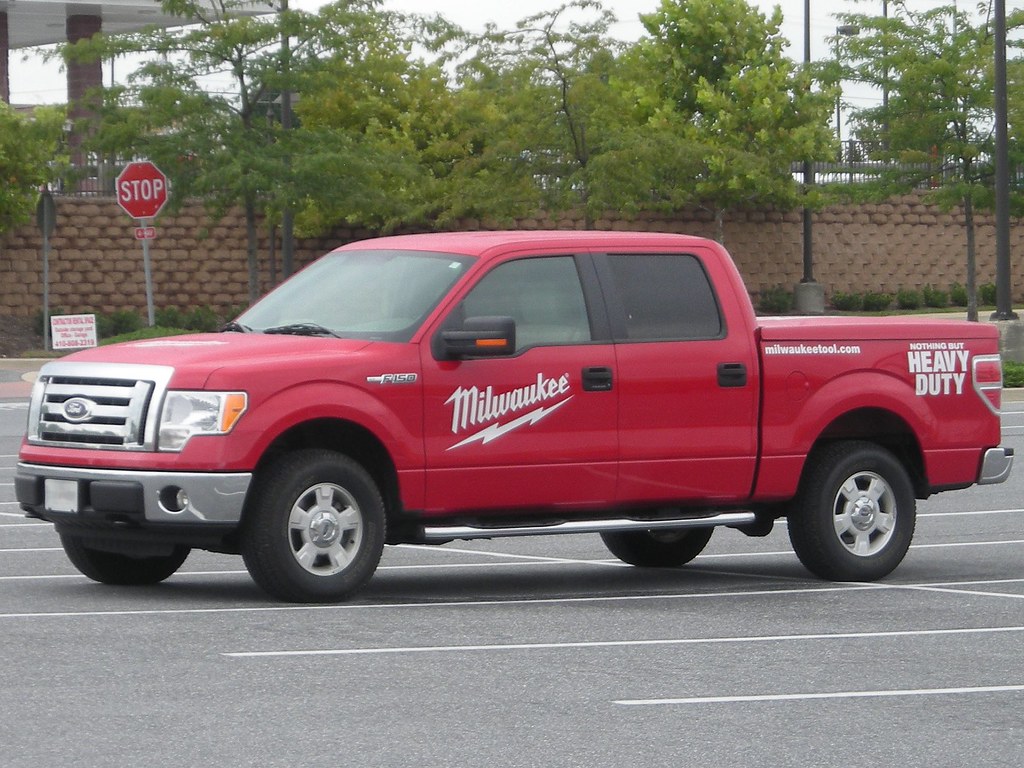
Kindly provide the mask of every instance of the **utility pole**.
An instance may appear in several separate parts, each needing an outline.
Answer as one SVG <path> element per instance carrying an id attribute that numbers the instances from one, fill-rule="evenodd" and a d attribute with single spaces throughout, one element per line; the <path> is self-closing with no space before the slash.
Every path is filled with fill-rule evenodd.
<path id="1" fill-rule="evenodd" d="M 994 86 L 995 104 L 995 187 L 996 241 L 996 282 L 997 308 L 995 313 L 991 316 L 993 320 L 1014 320 L 1018 317 L 1012 310 L 1012 300 L 1009 239 L 1009 174 L 1008 161 L 1006 35 L 1005 0 L 994 0 L 995 46 Z"/>
<path id="2" fill-rule="evenodd" d="M 795 310 L 803 314 L 824 314 L 824 288 L 814 280 L 813 267 L 813 211 L 806 205 L 803 209 L 803 275 L 801 281 L 796 287 L 794 295 Z M 805 0 L 804 10 L 805 33 L 804 38 L 804 64 L 808 69 L 811 60 L 810 35 L 810 0 Z M 803 165 L 803 174 L 805 194 L 809 193 L 814 183 L 814 168 L 809 158 Z"/>
<path id="3" fill-rule="evenodd" d="M 288 79 L 290 75 L 290 42 L 286 27 L 287 23 L 288 0 L 281 0 L 281 18 L 282 22 L 281 45 L 282 73 L 285 79 L 285 87 L 281 95 L 281 124 L 282 130 L 285 134 L 285 142 L 289 141 L 288 134 L 292 127 L 292 94 L 288 87 Z M 282 277 L 287 278 L 293 273 L 294 236 L 294 212 L 290 203 L 287 200 L 282 213 L 282 245 L 281 249 Z M 290 157 L 286 161 L 286 168 L 290 172 Z M 286 189 L 290 189 L 290 179 L 286 179 Z"/>

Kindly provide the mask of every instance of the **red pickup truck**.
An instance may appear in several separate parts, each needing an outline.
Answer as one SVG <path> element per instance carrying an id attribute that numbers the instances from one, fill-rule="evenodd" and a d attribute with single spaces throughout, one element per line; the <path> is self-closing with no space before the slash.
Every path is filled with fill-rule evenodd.
<path id="1" fill-rule="evenodd" d="M 271 595 L 287 601 L 336 601 L 348 597 L 373 574 L 385 544 L 595 531 L 622 561 L 645 567 L 678 567 L 699 555 L 717 525 L 763 536 L 784 516 L 795 553 L 812 573 L 833 580 L 874 580 L 900 564 L 915 532 L 915 500 L 940 491 L 1005 480 L 1012 466 L 1012 450 L 999 446 L 1002 375 L 996 331 L 985 324 L 911 319 L 757 318 L 732 259 L 716 242 L 681 235 L 595 232 L 478 232 L 388 237 L 344 245 L 306 268 L 226 326 L 223 332 L 134 342 L 82 351 L 43 366 L 34 390 L 16 477 L 17 498 L 28 515 L 54 522 L 69 560 L 92 580 L 121 584 L 155 583 L 175 573 L 193 547 L 241 555 L 254 580 Z"/>

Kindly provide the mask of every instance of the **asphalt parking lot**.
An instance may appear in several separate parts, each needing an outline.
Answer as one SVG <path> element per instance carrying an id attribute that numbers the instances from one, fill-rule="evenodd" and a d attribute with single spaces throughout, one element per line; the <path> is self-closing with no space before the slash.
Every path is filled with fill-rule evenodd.
<path id="1" fill-rule="evenodd" d="M 24 519 L 14 503 L 13 478 L 25 401 L 0 397 L 0 627 L 4 658 L 0 673 L 0 740 L 3 766 L 277 766 L 350 764 L 370 766 L 1020 766 L 1024 744 L 1024 468 L 1005 484 L 940 495 L 920 504 L 917 537 L 908 558 L 890 578 L 876 584 L 833 584 L 810 578 L 791 551 L 784 525 L 762 540 L 719 529 L 704 554 L 683 570 L 653 571 L 622 566 L 593 535 L 464 542 L 437 547 L 391 547 L 370 585 L 354 602 L 337 606 L 293 606 L 271 602 L 252 584 L 239 559 L 195 551 L 178 574 L 155 588 L 120 588 L 97 585 L 78 575 L 63 555 L 51 525 Z M 1013 402 L 1004 411 L 1004 441 L 1024 456 L 1024 403 Z"/>

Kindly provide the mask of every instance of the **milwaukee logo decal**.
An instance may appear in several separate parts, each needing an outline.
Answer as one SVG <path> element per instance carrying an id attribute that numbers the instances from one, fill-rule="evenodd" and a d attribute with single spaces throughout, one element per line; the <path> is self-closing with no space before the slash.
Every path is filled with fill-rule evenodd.
<path id="1" fill-rule="evenodd" d="M 446 405 L 452 405 L 452 433 L 457 435 L 477 427 L 483 427 L 448 449 L 448 451 L 477 441 L 485 445 L 523 426 L 535 424 L 559 408 L 571 399 L 569 377 L 567 373 L 556 379 L 538 373 L 535 383 L 496 394 L 491 385 L 482 390 L 477 387 L 458 387 L 446 401 Z M 499 420 L 509 416 L 516 417 L 504 422 Z"/>

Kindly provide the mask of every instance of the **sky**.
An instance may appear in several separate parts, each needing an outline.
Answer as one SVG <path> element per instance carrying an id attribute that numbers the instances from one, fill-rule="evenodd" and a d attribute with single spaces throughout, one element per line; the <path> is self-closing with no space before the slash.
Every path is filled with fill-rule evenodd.
<path id="1" fill-rule="evenodd" d="M 437 13 L 471 31 L 482 31 L 486 22 L 494 22 L 500 27 L 512 28 L 518 20 L 555 7 L 558 0 L 517 0 L 513 2 L 498 2 L 494 0 L 384 0 L 383 6 L 390 10 L 411 13 Z M 11 101 L 16 104 L 63 103 L 66 99 L 66 81 L 58 63 L 43 63 L 40 56 L 34 55 L 26 62 L 22 61 L 22 52 L 13 51 L 10 58 L 10 79 Z M 638 14 L 653 12 L 660 4 L 660 0 L 604 0 L 603 5 L 615 14 L 618 21 L 612 30 L 612 36 L 625 40 L 635 40 L 644 33 Z M 804 0 L 754 0 L 753 4 L 768 13 L 776 3 L 782 8 L 784 15 L 783 34 L 794 43 L 793 57 L 803 59 Z M 824 37 L 835 30 L 834 11 L 853 6 L 852 0 L 812 0 L 812 56 L 826 55 Z M 291 0 L 290 7 L 312 11 L 323 4 L 323 0 Z M 104 67 L 104 82 L 110 82 L 109 66 Z M 866 10 L 867 3 L 861 2 L 858 6 Z M 127 72 L 123 61 L 119 67 Z"/>
<path id="2" fill-rule="evenodd" d="M 516 0 L 512 2 L 500 2 L 496 0 L 382 0 L 386 9 L 410 13 L 437 13 L 470 31 L 481 31 L 488 21 L 504 28 L 513 28 L 518 20 L 555 7 L 559 0 Z M 15 51 L 10 56 L 10 87 L 12 104 L 63 103 L 66 99 L 66 80 L 57 62 L 44 64 L 37 54 L 24 63 L 21 52 Z M 826 37 L 834 33 L 837 24 L 834 13 L 841 12 L 881 13 L 882 0 L 811 0 L 811 56 L 815 59 L 828 56 Z M 604 7 L 613 12 L 618 21 L 610 33 L 620 40 L 635 40 L 645 32 L 638 16 L 658 9 L 661 0 L 603 0 Z M 747 0 L 767 14 L 778 4 L 784 15 L 782 33 L 792 44 L 788 54 L 801 61 L 804 53 L 804 0 Z M 876 95 L 851 91 L 844 98 L 858 107 L 870 106 Z M 311 11 L 323 4 L 324 0 L 290 0 L 290 7 Z M 954 0 L 908 0 L 910 7 L 920 9 L 946 4 Z M 112 76 L 116 79 L 127 74 L 129 65 L 120 60 Z M 1024 6 L 1024 0 L 1006 0 L 1007 11 Z M 104 82 L 110 82 L 111 72 L 108 64 L 104 69 Z M 974 7 L 976 0 L 959 0 L 962 4 Z"/>

